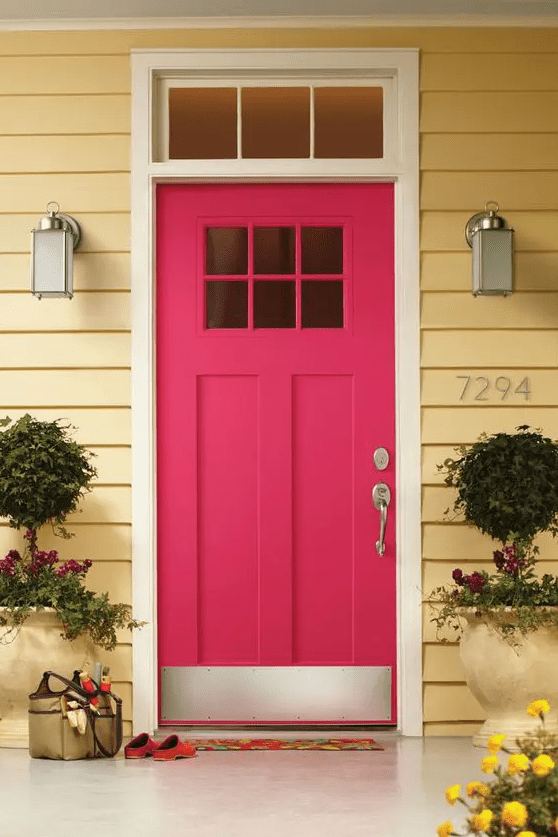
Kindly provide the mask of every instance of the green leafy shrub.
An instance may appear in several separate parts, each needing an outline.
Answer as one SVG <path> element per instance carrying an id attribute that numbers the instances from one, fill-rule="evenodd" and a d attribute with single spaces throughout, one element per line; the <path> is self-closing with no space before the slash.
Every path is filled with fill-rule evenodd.
<path id="1" fill-rule="evenodd" d="M 111 651 L 117 643 L 116 630 L 120 628 L 132 629 L 145 624 L 132 619 L 130 606 L 121 603 L 111 604 L 106 593 L 97 594 L 84 586 L 84 579 L 93 562 L 87 559 L 81 563 L 73 559 L 60 564 L 57 550 L 40 551 L 37 544 L 37 529 L 46 524 L 52 524 L 56 534 L 68 539 L 71 535 L 62 527 L 67 515 L 77 510 L 80 501 L 97 472 L 90 462 L 92 454 L 71 438 L 72 427 L 58 422 L 38 421 L 27 414 L 13 423 L 9 417 L 0 421 L 0 463 L 0 516 L 8 518 L 11 526 L 17 529 L 26 528 L 24 553 L 11 549 L 0 564 L 0 624 L 17 631 L 32 611 L 53 608 L 62 624 L 62 636 L 69 641 L 86 632 L 98 646 Z"/>
<path id="2" fill-rule="evenodd" d="M 483 434 L 473 445 L 458 447 L 459 459 L 447 459 L 438 469 L 446 474 L 445 484 L 458 489 L 452 512 L 464 515 L 465 520 L 501 544 L 502 548 L 492 552 L 496 570 L 493 574 L 484 571 L 465 574 L 459 567 L 452 570 L 453 587 L 439 587 L 434 589 L 427 600 L 434 608 L 437 628 L 449 627 L 459 634 L 462 628 L 460 610 L 472 607 L 479 616 L 489 616 L 501 634 L 512 640 L 517 631 L 523 634 L 543 626 L 558 625 L 558 578 L 549 574 L 538 577 L 535 568 L 539 550 L 534 544 L 535 537 L 541 532 L 558 533 L 558 443 L 523 425 L 514 433 Z"/>

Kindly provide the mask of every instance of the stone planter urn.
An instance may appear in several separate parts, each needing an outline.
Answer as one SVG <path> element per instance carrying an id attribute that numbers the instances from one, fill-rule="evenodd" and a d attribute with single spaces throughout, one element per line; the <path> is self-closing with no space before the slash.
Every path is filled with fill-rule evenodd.
<path id="1" fill-rule="evenodd" d="M 52 670 L 71 679 L 75 669 L 91 669 L 96 658 L 95 647 L 89 638 L 83 635 L 72 642 L 62 640 L 60 623 L 53 609 L 45 609 L 33 613 L 16 632 L 0 626 L 0 748 L 28 748 L 28 695 L 35 691 L 45 670 Z"/>
<path id="2" fill-rule="evenodd" d="M 465 619 L 467 624 L 460 642 L 460 655 L 469 689 L 485 711 L 487 719 L 473 738 L 474 746 L 485 747 L 490 737 L 495 734 L 506 734 L 505 746 L 510 750 L 519 751 L 514 740 L 536 730 L 540 725 L 540 719 L 529 716 L 526 711 L 527 706 L 536 699 L 547 699 L 552 710 L 545 716 L 545 727 L 548 732 L 558 735 L 558 627 L 543 628 L 517 637 L 518 646 L 513 645 L 497 632 L 489 616 L 477 616 L 473 608 L 464 608 L 459 615 Z"/>

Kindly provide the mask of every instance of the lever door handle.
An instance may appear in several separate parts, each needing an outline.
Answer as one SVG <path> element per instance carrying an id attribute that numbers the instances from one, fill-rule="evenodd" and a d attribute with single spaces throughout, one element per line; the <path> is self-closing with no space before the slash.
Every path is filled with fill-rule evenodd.
<path id="1" fill-rule="evenodd" d="M 380 512 L 380 535 L 376 545 L 376 550 L 380 556 L 384 555 L 385 549 L 385 535 L 387 523 L 388 509 L 391 499 L 391 493 L 389 487 L 384 482 L 379 482 L 374 487 L 372 491 L 372 500 L 374 505 Z"/>

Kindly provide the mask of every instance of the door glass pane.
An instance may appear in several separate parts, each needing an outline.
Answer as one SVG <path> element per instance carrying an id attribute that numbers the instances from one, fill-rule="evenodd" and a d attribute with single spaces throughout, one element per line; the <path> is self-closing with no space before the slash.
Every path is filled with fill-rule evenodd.
<path id="1" fill-rule="evenodd" d="M 206 275 L 246 275 L 248 271 L 248 228 L 226 227 L 208 228 L 206 232 Z"/>
<path id="2" fill-rule="evenodd" d="M 254 274 L 295 274 L 295 229 L 287 227 L 262 227 L 254 229 Z"/>
<path id="3" fill-rule="evenodd" d="M 301 293 L 301 323 L 303 328 L 342 328 L 344 324 L 343 297 L 343 281 L 334 280 L 330 281 L 311 280 L 302 282 Z"/>
<path id="4" fill-rule="evenodd" d="M 237 157 L 237 88 L 169 88 L 169 159 L 229 159 Z"/>
<path id="5" fill-rule="evenodd" d="M 310 154 L 310 89 L 303 87 L 288 87 L 284 88 L 265 87 L 261 88 L 242 88 L 241 94 L 242 126 L 242 158 L 308 158 Z"/>
<path id="6" fill-rule="evenodd" d="M 206 299 L 206 328 L 210 329 L 217 328 L 248 328 L 248 283 L 244 281 L 209 281 L 205 283 Z"/>
<path id="7" fill-rule="evenodd" d="M 302 274 L 343 274 L 343 227 L 303 227 L 301 231 L 302 265 Z"/>
<path id="8" fill-rule="evenodd" d="M 381 158 L 383 154 L 383 89 L 379 87 L 318 87 L 314 89 L 315 123 L 314 156 L 318 158 Z"/>
<path id="9" fill-rule="evenodd" d="M 294 281 L 263 281 L 259 280 L 254 282 L 254 328 L 294 328 L 296 324 L 296 298 Z"/>

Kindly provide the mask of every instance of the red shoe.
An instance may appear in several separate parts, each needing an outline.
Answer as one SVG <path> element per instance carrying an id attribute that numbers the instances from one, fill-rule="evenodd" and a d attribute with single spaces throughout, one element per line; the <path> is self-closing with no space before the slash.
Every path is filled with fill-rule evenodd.
<path id="1" fill-rule="evenodd" d="M 173 760 L 179 758 L 190 758 L 196 756 L 196 751 L 194 747 L 186 741 L 180 742 L 177 735 L 173 734 L 166 738 L 157 748 L 153 755 L 154 760 Z"/>
<path id="2" fill-rule="evenodd" d="M 130 759 L 138 759 L 153 755 L 158 748 L 159 744 L 148 736 L 145 732 L 140 734 L 130 741 L 124 748 L 125 758 Z"/>

